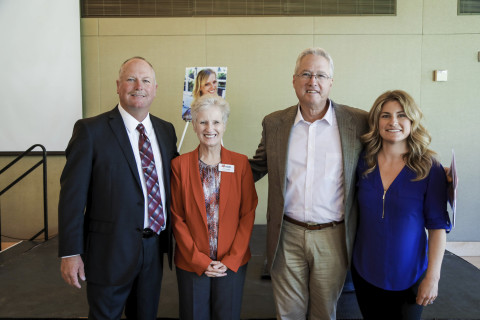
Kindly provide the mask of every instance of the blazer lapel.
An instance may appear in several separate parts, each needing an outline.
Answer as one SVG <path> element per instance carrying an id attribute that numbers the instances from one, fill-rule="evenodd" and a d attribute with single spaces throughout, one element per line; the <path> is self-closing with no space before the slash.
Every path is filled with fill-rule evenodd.
<path id="1" fill-rule="evenodd" d="M 189 187 L 192 191 L 193 197 L 196 204 L 200 213 L 205 226 L 208 230 L 208 227 L 206 215 L 205 198 L 203 190 L 203 186 L 200 178 L 199 167 L 198 146 L 197 149 L 193 152 L 189 154 L 189 177 L 190 185 Z"/>
<path id="2" fill-rule="evenodd" d="M 345 193 L 350 189 L 352 181 L 352 175 L 346 174 L 345 173 L 355 169 L 356 164 L 355 157 L 355 143 L 356 137 L 355 126 L 351 125 L 353 120 L 350 114 L 346 109 L 341 106 L 336 104 L 332 100 L 332 105 L 334 108 L 340 136 L 341 142 L 344 176 L 344 195 L 344 201 L 346 201 L 348 195 Z"/>
<path id="3" fill-rule="evenodd" d="M 238 173 L 234 172 L 233 173 L 227 172 L 222 172 L 221 175 L 220 189 L 219 204 L 219 222 L 223 215 L 226 210 L 226 206 L 228 202 L 228 198 L 230 193 L 230 189 L 232 182 L 233 176 Z M 222 147 L 221 152 L 221 163 L 228 164 L 233 164 L 230 152 Z M 238 171 L 238 168 L 233 169 Z M 238 194 L 234 196 L 239 196 Z"/>
<path id="4" fill-rule="evenodd" d="M 126 159 L 138 185 L 141 189 L 141 184 L 136 163 L 129 138 L 128 137 L 124 123 L 117 106 L 117 107 L 110 112 L 109 117 L 109 124 Z"/>
<path id="5" fill-rule="evenodd" d="M 296 116 L 298 109 L 298 104 L 288 109 L 281 119 L 281 123 L 278 127 L 277 125 L 275 134 L 277 142 L 276 143 L 278 150 L 277 164 L 279 181 L 278 182 L 282 187 L 282 194 L 285 194 L 287 178 L 286 180 L 286 165 L 288 157 L 288 151 L 289 147 L 290 135 Z"/>

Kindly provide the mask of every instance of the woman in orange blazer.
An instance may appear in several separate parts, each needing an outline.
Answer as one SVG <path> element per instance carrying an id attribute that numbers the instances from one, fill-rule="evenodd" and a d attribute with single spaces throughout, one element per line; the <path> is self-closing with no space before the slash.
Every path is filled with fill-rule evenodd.
<path id="1" fill-rule="evenodd" d="M 172 222 L 173 232 L 176 240 L 175 259 L 179 295 L 180 319 L 240 319 L 241 304 L 247 263 L 251 256 L 249 242 L 254 222 L 256 205 L 258 201 L 251 170 L 246 156 L 228 150 L 222 147 L 221 143 L 229 113 L 229 104 L 219 96 L 206 95 L 194 101 L 191 107 L 193 128 L 200 142 L 198 149 L 173 159 L 171 184 L 172 190 Z"/>

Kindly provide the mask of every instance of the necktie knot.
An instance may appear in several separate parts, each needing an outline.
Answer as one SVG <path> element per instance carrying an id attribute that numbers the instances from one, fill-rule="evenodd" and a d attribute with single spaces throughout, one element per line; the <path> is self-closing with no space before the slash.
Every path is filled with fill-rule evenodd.
<path id="1" fill-rule="evenodd" d="M 140 122 L 136 128 L 137 132 L 138 130 L 140 134 L 145 134 L 145 128 L 143 124 L 141 123 Z"/>

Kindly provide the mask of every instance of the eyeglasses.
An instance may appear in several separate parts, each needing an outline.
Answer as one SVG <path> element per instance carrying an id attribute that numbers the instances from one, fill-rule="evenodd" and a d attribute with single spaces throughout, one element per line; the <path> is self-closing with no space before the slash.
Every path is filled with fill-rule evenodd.
<path id="1" fill-rule="evenodd" d="M 317 82 L 324 81 L 330 79 L 331 77 L 326 74 L 323 73 L 319 74 L 313 74 L 309 72 L 304 72 L 300 74 L 295 75 L 301 79 L 307 81 L 314 77 Z"/>

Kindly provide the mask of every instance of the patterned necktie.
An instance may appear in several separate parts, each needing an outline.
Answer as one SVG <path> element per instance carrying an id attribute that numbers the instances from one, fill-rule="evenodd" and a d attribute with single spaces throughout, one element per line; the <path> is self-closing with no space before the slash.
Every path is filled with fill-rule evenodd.
<path id="1" fill-rule="evenodd" d="M 163 209 L 157 173 L 154 160 L 151 144 L 145 132 L 145 127 L 140 123 L 136 128 L 140 134 L 138 143 L 142 168 L 147 189 L 148 207 L 148 212 L 149 228 L 158 234 L 164 227 L 165 222 Z"/>

